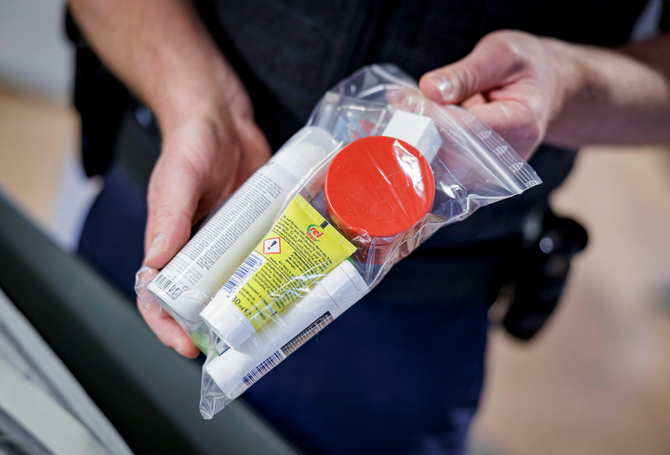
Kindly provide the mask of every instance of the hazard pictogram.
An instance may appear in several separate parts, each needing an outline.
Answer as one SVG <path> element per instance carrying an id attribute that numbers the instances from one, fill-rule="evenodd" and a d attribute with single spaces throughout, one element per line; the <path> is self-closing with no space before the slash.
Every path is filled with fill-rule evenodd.
<path id="1" fill-rule="evenodd" d="M 281 254 L 281 240 L 278 236 L 273 238 L 269 238 L 264 240 L 263 245 L 263 253 L 267 255 L 268 254 Z"/>

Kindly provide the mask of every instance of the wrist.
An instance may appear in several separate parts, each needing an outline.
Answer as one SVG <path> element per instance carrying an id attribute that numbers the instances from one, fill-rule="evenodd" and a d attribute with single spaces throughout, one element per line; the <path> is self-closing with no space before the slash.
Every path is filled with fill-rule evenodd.
<path id="1" fill-rule="evenodd" d="M 585 47 L 550 38 L 543 38 L 544 43 L 552 58 L 552 63 L 554 67 L 555 81 L 552 106 L 548 121 L 545 141 L 557 145 L 571 145 L 571 120 L 585 98 L 596 96 L 595 81 L 589 69 L 588 60 L 588 51 Z"/>
<path id="2" fill-rule="evenodd" d="M 206 65 L 191 65 L 188 72 L 172 73 L 164 78 L 150 104 L 156 115 L 162 134 L 167 137 L 177 128 L 189 119 L 199 117 L 221 121 L 230 117 L 230 105 L 235 96 L 235 92 L 244 91 L 235 75 L 224 61 L 210 63 Z"/>

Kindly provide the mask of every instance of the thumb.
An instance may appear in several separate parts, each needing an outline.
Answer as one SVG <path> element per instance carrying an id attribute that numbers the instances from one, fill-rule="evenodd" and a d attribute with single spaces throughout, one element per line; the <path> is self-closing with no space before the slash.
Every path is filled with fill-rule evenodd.
<path id="1" fill-rule="evenodd" d="M 476 45 L 472 52 L 460 61 L 426 73 L 421 79 L 419 85 L 425 96 L 439 104 L 459 104 L 476 94 L 488 91 L 511 83 L 516 79 L 523 64 L 522 60 L 509 41 L 505 39 L 506 34 L 499 33 L 486 36 Z"/>
<path id="2" fill-rule="evenodd" d="M 149 190 L 147 228 L 145 236 L 145 265 L 151 268 L 163 268 L 189 240 L 194 217 L 199 201 L 201 193 L 201 185 L 196 173 L 190 169 L 188 165 L 182 164 L 181 168 L 173 172 L 169 171 L 170 166 L 157 166 L 152 177 Z"/>

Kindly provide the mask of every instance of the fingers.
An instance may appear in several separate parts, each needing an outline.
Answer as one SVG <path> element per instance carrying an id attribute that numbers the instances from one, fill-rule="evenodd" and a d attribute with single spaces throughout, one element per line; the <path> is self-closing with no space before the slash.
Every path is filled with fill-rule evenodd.
<path id="1" fill-rule="evenodd" d="M 171 158 L 167 157 L 165 161 L 159 163 L 152 176 L 149 189 L 148 200 L 148 215 L 145 247 L 147 252 L 144 263 L 148 267 L 158 269 L 164 267 L 171 258 L 185 245 L 189 238 L 194 217 L 201 194 L 202 185 L 197 172 L 184 159 L 178 163 L 171 162 Z"/>
<path id="2" fill-rule="evenodd" d="M 540 143 L 545 133 L 544 123 L 528 104 L 514 100 L 508 100 L 499 102 L 474 104 L 468 107 L 477 117 L 502 136 L 522 158 L 527 160 Z"/>
<path id="3" fill-rule="evenodd" d="M 524 61 L 520 54 L 515 47 L 516 33 L 512 32 L 501 32 L 488 35 L 482 39 L 468 56 L 457 62 L 427 73 L 421 79 L 419 85 L 423 93 L 432 100 L 440 104 L 458 104 L 478 93 L 482 93 L 513 82 L 524 66 Z"/>
<path id="4" fill-rule="evenodd" d="M 552 61 L 541 39 L 523 32 L 499 31 L 490 34 L 481 39 L 470 54 L 460 61 L 425 74 L 420 81 L 420 88 L 426 97 L 439 104 L 459 104 L 476 114 L 484 122 L 508 141 L 522 157 L 528 158 L 544 137 L 554 103 L 552 98 L 554 93 L 551 66 Z"/>
<path id="5" fill-rule="evenodd" d="M 146 310 L 142 304 L 138 301 L 138 307 L 139 311 L 150 328 L 164 344 L 184 356 L 190 358 L 194 358 L 198 356 L 200 352 L 188 336 L 175 320 L 164 311 L 158 314 L 154 314 Z"/>

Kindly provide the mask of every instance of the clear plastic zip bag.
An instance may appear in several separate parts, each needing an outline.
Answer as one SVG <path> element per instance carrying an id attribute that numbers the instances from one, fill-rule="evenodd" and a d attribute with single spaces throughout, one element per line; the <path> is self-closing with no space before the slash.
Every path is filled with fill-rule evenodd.
<path id="1" fill-rule="evenodd" d="M 255 173 L 224 203 L 211 213 L 194 236 L 180 252 L 160 271 L 143 267 L 137 272 L 135 289 L 140 301 L 147 310 L 153 313 L 167 311 L 180 325 L 202 352 L 207 354 L 209 331 L 199 314 L 228 281 L 239 267 L 243 265 L 252 248 L 270 228 L 281 211 L 286 200 L 299 192 L 308 200 L 312 200 L 321 190 L 323 183 L 318 181 L 318 176 L 311 177 L 312 185 L 303 181 L 305 176 L 342 144 L 321 128 L 304 127 L 298 132 L 262 167 Z"/>
<path id="2" fill-rule="evenodd" d="M 541 182 L 534 170 L 499 136 L 469 112 L 456 106 L 438 106 L 424 97 L 413 80 L 392 65 L 375 65 L 363 68 L 327 92 L 315 108 L 307 124 L 214 215 L 163 271 L 144 270 L 138 278 L 138 295 L 147 308 L 163 307 L 174 316 L 208 356 L 203 371 L 200 412 L 206 419 L 213 416 L 377 285 L 394 264 L 409 254 L 441 227 L 464 219 L 480 207 L 521 193 Z M 209 288 L 198 284 L 198 280 L 209 283 Z M 231 246 L 222 248 L 224 237 Z M 229 212 L 226 223 L 221 212 Z M 175 309 L 191 308 L 190 312 Z"/>

